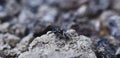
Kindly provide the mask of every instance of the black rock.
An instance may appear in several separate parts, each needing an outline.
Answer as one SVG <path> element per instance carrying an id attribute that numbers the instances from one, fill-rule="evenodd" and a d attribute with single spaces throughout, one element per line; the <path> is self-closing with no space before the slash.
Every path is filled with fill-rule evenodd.
<path id="1" fill-rule="evenodd" d="M 114 50 L 112 48 L 107 40 L 108 39 L 102 38 L 99 42 L 98 40 L 97 46 L 97 50 L 96 54 L 98 58 L 116 58 Z"/>

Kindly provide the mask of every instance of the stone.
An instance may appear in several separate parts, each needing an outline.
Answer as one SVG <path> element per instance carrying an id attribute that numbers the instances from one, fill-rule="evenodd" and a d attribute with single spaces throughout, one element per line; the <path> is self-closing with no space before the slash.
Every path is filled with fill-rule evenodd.
<path id="1" fill-rule="evenodd" d="M 7 33 L 4 35 L 4 40 L 3 38 L 4 42 L 5 42 L 12 47 L 15 47 L 16 45 L 20 40 L 20 38 L 14 35 Z"/>
<path id="2" fill-rule="evenodd" d="M 64 40 L 60 39 L 58 39 L 58 37 L 53 33 L 48 32 L 47 34 L 41 36 L 36 38 L 31 42 L 29 46 L 29 50 L 21 54 L 20 55 L 18 58 L 29 58 L 27 57 L 32 58 L 57 58 L 55 57 L 59 58 L 63 57 L 61 58 L 69 58 L 73 57 L 74 58 L 74 57 L 83 58 L 96 58 L 96 56 L 92 49 L 91 48 L 92 41 L 90 40 L 91 39 L 82 35 L 78 36 L 77 35 L 75 32 L 76 31 L 71 30 L 66 32 L 67 33 L 70 35 L 71 39 L 66 42 Z"/>
<path id="3" fill-rule="evenodd" d="M 22 37 L 26 35 L 28 31 L 26 26 L 23 24 L 24 25 L 17 23 L 13 25 L 9 28 L 9 32 L 18 36 Z"/>
<path id="4" fill-rule="evenodd" d="M 39 19 L 40 20 L 47 22 L 54 22 L 55 20 L 56 15 L 57 17 L 58 12 L 57 8 L 51 7 L 47 5 L 41 5 L 43 6 L 39 7 L 37 16 Z"/>
<path id="5" fill-rule="evenodd" d="M 3 51 L 0 51 L 0 58 L 4 58 L 5 56 Z"/>
<path id="6" fill-rule="evenodd" d="M 3 34 L 0 34 L 0 50 L 3 50 L 4 41 L 3 40 Z"/>
<path id="7" fill-rule="evenodd" d="M 119 47 L 116 52 L 115 54 L 118 55 L 120 55 L 120 47 Z"/>
<path id="8" fill-rule="evenodd" d="M 107 19 L 109 29 L 111 30 L 111 35 L 115 37 L 116 39 L 120 40 L 120 37 L 119 39 L 120 35 L 120 31 L 119 33 L 120 29 L 120 22 L 119 24 L 120 20 L 120 16 L 118 15 L 114 15 L 110 17 Z"/>
<path id="9" fill-rule="evenodd" d="M 7 13 L 3 6 L 0 6 L 0 18 L 3 18 L 7 16 Z"/>
<path id="10" fill-rule="evenodd" d="M 29 43 L 31 42 L 33 38 L 33 34 L 30 34 L 28 35 L 23 38 L 22 39 L 17 45 L 16 48 L 20 51 L 22 52 L 27 50 L 28 48 Z"/>
<path id="11" fill-rule="evenodd" d="M 13 16 L 17 14 L 18 14 L 18 11 L 19 13 L 21 9 L 19 4 L 17 4 L 15 0 L 11 0 L 7 1 L 6 7 L 6 11 L 9 16 Z M 14 11 L 14 9 L 15 9 L 15 10 Z"/>
<path id="12" fill-rule="evenodd" d="M 59 0 L 59 7 L 63 9 L 73 9 L 78 7 L 79 5 L 78 6 L 78 1 L 76 0 Z"/>
<path id="13" fill-rule="evenodd" d="M 40 6 L 44 1 L 45 0 L 22 0 L 22 4 L 27 7 L 33 8 L 34 7 Z"/>
<path id="14" fill-rule="evenodd" d="M 5 33 L 6 31 L 7 33 L 9 29 L 8 28 L 10 27 L 10 23 L 6 23 L 8 22 L 1 24 L 0 25 L 0 32 Z"/>
<path id="15" fill-rule="evenodd" d="M 60 8 L 65 10 L 77 8 L 79 5 L 78 1 L 80 0 L 47 0 L 46 4 L 47 3 L 51 5 L 56 5 Z"/>
<path id="16" fill-rule="evenodd" d="M 96 53 L 98 58 L 115 58 L 116 56 L 115 57 L 115 52 L 112 48 L 107 40 L 108 39 L 102 38 L 98 41 L 97 45 L 96 49 L 97 48 L 96 50 L 98 51 Z"/>
<path id="17" fill-rule="evenodd" d="M 109 10 L 107 11 L 103 11 L 101 15 L 100 16 L 100 20 L 106 21 L 108 18 L 114 15 L 118 15 L 117 14 L 115 11 Z"/>
<path id="18" fill-rule="evenodd" d="M 21 10 L 21 11 L 18 17 L 18 22 L 21 24 L 26 24 L 26 25 L 33 22 L 34 20 L 35 15 L 28 9 L 24 8 L 26 9 Z"/>
<path id="19" fill-rule="evenodd" d="M 85 16 L 87 9 L 87 5 L 81 5 L 75 13 L 77 14 L 75 15 L 82 17 L 80 16 Z"/>
<path id="20" fill-rule="evenodd" d="M 120 10 L 119 4 L 120 6 L 120 0 L 113 0 L 113 3 L 112 8 L 117 11 L 120 12 L 119 10 Z"/>
<path id="21" fill-rule="evenodd" d="M 11 47 L 7 44 L 5 44 L 4 38 L 4 34 L 0 34 L 0 51 L 4 50 L 5 49 L 10 49 Z"/>
<path id="22" fill-rule="evenodd" d="M 5 56 L 7 57 L 11 56 L 9 57 L 17 57 L 17 55 L 18 55 L 22 52 L 20 51 L 16 48 L 12 48 L 14 49 L 10 49 L 4 50 L 4 52 Z"/>
<path id="23" fill-rule="evenodd" d="M 110 4 L 110 0 L 90 0 L 88 4 L 87 11 L 87 15 L 90 16 L 94 17 L 95 16 L 99 15 L 100 13 L 108 8 Z"/>

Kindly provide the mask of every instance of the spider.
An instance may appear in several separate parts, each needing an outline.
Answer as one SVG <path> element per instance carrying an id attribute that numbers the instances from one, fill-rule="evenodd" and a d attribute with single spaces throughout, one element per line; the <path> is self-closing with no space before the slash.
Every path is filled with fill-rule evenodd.
<path id="1" fill-rule="evenodd" d="M 70 39 L 69 35 L 64 32 L 66 31 L 62 29 L 58 26 L 51 26 L 51 30 L 49 31 L 53 31 L 50 33 L 54 33 L 58 38 L 59 36 L 59 39 L 64 39 L 65 41 L 70 40 Z"/>

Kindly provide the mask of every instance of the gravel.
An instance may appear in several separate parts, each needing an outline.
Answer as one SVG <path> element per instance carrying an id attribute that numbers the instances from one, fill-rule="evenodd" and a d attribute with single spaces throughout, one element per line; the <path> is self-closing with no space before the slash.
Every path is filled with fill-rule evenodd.
<path id="1" fill-rule="evenodd" d="M 120 10 L 119 3 L 120 5 L 120 0 L 8 0 L 0 0 L 0 58 L 120 58 Z"/>

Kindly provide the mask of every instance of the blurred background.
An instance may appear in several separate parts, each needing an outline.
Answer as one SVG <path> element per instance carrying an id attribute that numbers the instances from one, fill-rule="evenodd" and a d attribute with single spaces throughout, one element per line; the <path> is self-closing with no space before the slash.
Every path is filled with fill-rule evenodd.
<path id="1" fill-rule="evenodd" d="M 114 52 L 113 54 L 117 55 L 118 58 L 120 57 L 120 0 L 0 0 L 0 34 L 4 35 L 7 33 L 12 34 L 19 37 L 19 38 L 23 38 L 28 35 L 32 33 L 36 37 L 40 36 L 44 34 L 48 31 L 51 31 L 49 30 L 45 31 L 48 26 L 59 26 L 60 28 L 65 30 L 72 29 L 76 30 L 79 35 L 84 35 L 91 38 L 92 41 L 95 46 L 92 48 L 96 48 L 97 42 L 100 40 L 105 39 L 109 42 L 107 44 L 111 45 L 106 47 L 111 48 L 113 48 L 110 50 Z M 54 28 L 56 27 L 51 27 Z M 104 44 L 103 41 L 102 43 Z"/>

